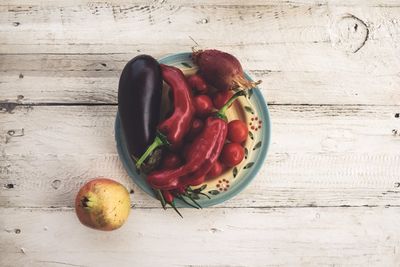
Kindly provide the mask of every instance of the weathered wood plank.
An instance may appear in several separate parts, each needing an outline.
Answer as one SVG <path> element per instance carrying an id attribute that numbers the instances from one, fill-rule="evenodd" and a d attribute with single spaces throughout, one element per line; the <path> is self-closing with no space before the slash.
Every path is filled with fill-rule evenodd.
<path id="1" fill-rule="evenodd" d="M 0 102 L 37 103 L 116 103 L 119 76 L 126 62 L 139 53 L 131 53 L 133 54 L 101 55 L 0 55 Z M 329 69 L 318 69 L 310 65 L 301 69 L 301 65 L 296 63 L 298 70 L 290 66 L 278 66 L 270 61 L 280 62 L 279 58 L 271 52 L 265 52 L 264 61 L 254 60 L 243 55 L 242 61 L 243 65 L 255 79 L 260 79 L 264 81 L 260 86 L 269 103 L 290 104 L 356 104 L 387 105 L 400 103 L 400 95 L 398 91 L 400 83 L 400 77 L 394 69 L 395 65 L 382 66 L 372 73 L 364 67 L 365 60 L 361 58 L 359 62 L 343 61 L 342 66 L 349 65 L 342 70 L 337 67 L 339 63 Z M 304 48 L 303 55 L 298 54 L 297 56 L 315 60 L 315 56 L 312 51 Z M 387 58 L 386 62 L 393 60 Z M 324 52 L 320 50 L 319 55 Z"/>
<path id="2" fill-rule="evenodd" d="M 273 123 L 271 147 L 267 161 L 251 186 L 237 197 L 223 204 L 222 207 L 307 206 L 335 206 L 348 205 L 355 206 L 370 205 L 375 206 L 400 205 L 399 190 L 400 157 L 398 152 L 400 147 L 400 136 L 391 131 L 400 127 L 400 121 L 395 114 L 399 107 L 377 106 L 294 106 L 279 105 L 271 107 L 271 115 Z M 25 107 L 19 106 L 9 113 L 0 114 L 1 147 L 0 166 L 0 182 L 3 186 L 0 190 L 0 206 L 13 207 L 26 207 L 71 206 L 75 195 L 79 187 L 90 178 L 98 176 L 111 177 L 120 181 L 128 187 L 135 190 L 134 203 L 139 207 L 158 207 L 159 203 L 144 195 L 127 176 L 117 157 L 113 133 L 116 106 L 41 106 Z"/>
<path id="3" fill-rule="evenodd" d="M 194 1 L 168 0 L 136 0 L 134 4 L 141 5 L 157 5 L 161 4 L 180 5 L 188 6 L 209 5 L 215 6 L 220 5 L 238 6 L 255 5 L 265 6 L 266 5 L 281 5 L 285 6 L 306 4 L 313 5 L 326 5 L 328 4 L 334 6 L 368 6 L 372 7 L 377 6 L 381 7 L 386 6 L 395 7 L 399 6 L 398 0 L 349 0 L 345 1 L 337 0 L 290 0 L 286 1 L 276 0 L 249 0 L 245 2 L 238 0 L 208 0 Z M 38 5 L 38 0 L 7 0 L 7 5 Z M 65 3 L 58 0 L 40 0 L 40 5 L 45 6 L 65 6 Z M 69 0 L 67 5 L 82 5 L 93 4 L 93 1 L 89 0 Z M 132 1 L 122 0 L 108 0 L 107 3 L 112 4 L 132 4 Z M 97 1 L 97 3 L 102 3 L 102 1 Z M 6 4 L 0 3 L 0 6 Z"/>
<path id="4" fill-rule="evenodd" d="M 395 45 L 398 40 L 398 16 L 400 7 L 337 6 L 304 4 L 300 5 L 246 5 L 242 6 L 232 5 L 198 5 L 194 6 L 163 4 L 146 5 L 116 4 L 96 2 L 80 5 L 47 5 L 6 5 L 0 6 L 1 53 L 42 52 L 96 52 L 101 53 L 132 52 L 135 47 L 141 46 L 141 50 L 151 46 L 174 46 L 178 48 L 169 51 L 178 51 L 185 47 L 194 46 L 190 36 L 202 46 L 234 46 L 238 45 L 244 49 L 251 44 L 265 45 L 264 50 L 271 44 L 279 44 L 284 46 L 288 52 L 296 50 L 296 44 L 328 43 L 339 48 L 349 43 L 356 42 L 358 37 L 368 39 L 368 46 L 384 51 L 390 45 Z M 369 34 L 363 35 L 363 26 L 368 26 Z M 340 36 L 342 40 L 335 40 L 335 36 Z M 357 23 L 359 27 L 354 27 Z"/>
<path id="5" fill-rule="evenodd" d="M 400 259 L 400 234 L 398 230 L 398 223 L 400 216 L 400 208 L 307 208 L 289 209 L 205 209 L 200 212 L 186 209 L 183 221 L 170 210 L 166 211 L 159 209 L 133 209 L 128 221 L 122 228 L 114 232 L 107 233 L 95 231 L 80 225 L 72 210 L 44 210 L 2 209 L 0 211 L 0 239 L 2 240 L 0 266 L 108 266 L 112 265 L 125 266 L 316 266 L 398 266 Z"/>
<path id="6" fill-rule="evenodd" d="M 304 15 L 310 12 L 306 6 L 302 7 L 298 10 L 290 7 L 283 9 L 279 6 L 186 6 L 162 4 L 154 5 L 113 5 L 106 3 L 91 3 L 84 5 L 58 7 L 60 6 L 48 6 L 42 9 L 40 5 L 0 6 L 0 14 L 4 14 L 0 22 L 3 38 L 1 51 L 6 53 L 11 44 L 36 46 L 41 45 L 47 47 L 62 41 L 67 51 L 68 45 L 93 44 L 114 45 L 116 50 L 106 52 L 118 52 L 117 43 L 121 46 L 136 44 L 140 44 L 144 47 L 148 44 L 177 44 L 193 46 L 193 41 L 187 37 L 194 34 L 193 38 L 200 41 L 213 40 L 214 44 L 222 43 L 237 44 L 243 40 L 251 40 L 257 43 L 291 41 L 282 39 L 282 37 L 293 38 L 292 41 L 300 39 L 304 42 L 320 41 L 328 33 L 324 31 L 313 30 L 311 17 L 303 19 L 303 23 L 295 28 L 286 26 L 295 26 L 296 19 L 287 19 L 292 15 Z M 282 18 L 283 25 L 288 33 L 280 37 L 282 31 L 278 23 L 278 18 Z M 240 24 L 244 31 L 239 32 L 242 38 L 238 39 L 236 34 L 226 34 L 226 32 L 237 31 Z M 327 12 L 326 7 L 316 12 Z M 302 29 L 306 29 L 306 34 L 302 36 Z M 79 32 L 73 29 L 79 25 Z"/>
<path id="7" fill-rule="evenodd" d="M 263 89 L 268 91 L 269 103 L 300 104 L 347 104 L 392 105 L 400 103 L 400 97 L 398 93 L 400 60 L 399 39 L 399 21 L 400 7 L 335 6 L 306 4 L 294 5 L 289 4 L 251 5 L 243 6 L 229 5 L 203 6 L 162 4 L 157 2 L 152 5 L 121 5 L 108 3 L 96 3 L 76 5 L 64 5 L 50 1 L 47 5 L 0 5 L 0 68 L 0 101 L 14 101 L 19 100 L 23 103 L 73 102 L 86 103 L 115 103 L 118 75 L 125 62 L 136 54 L 147 53 L 157 57 L 173 52 L 189 50 L 194 44 L 191 38 L 195 39 L 201 47 L 216 47 L 235 54 L 242 62 L 245 69 L 252 70 L 253 75 L 264 80 Z"/>

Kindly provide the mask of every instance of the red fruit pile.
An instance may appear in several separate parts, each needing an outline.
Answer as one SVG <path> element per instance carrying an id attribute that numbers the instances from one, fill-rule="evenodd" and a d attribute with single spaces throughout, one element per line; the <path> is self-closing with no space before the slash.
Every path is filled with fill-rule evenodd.
<path id="1" fill-rule="evenodd" d="M 127 123 L 134 134 L 128 136 L 135 148 L 139 147 L 141 152 L 130 153 L 136 162 L 136 168 L 146 174 L 146 181 L 154 191 L 164 207 L 169 203 L 178 213 L 173 199 L 178 198 L 186 202 L 186 198 L 191 200 L 194 206 L 200 208 L 195 199 L 199 199 L 199 195 L 209 196 L 201 191 L 206 188 L 205 179 L 214 179 L 222 174 L 226 168 L 231 168 L 241 163 L 245 155 L 245 150 L 242 145 L 246 140 L 249 133 L 246 123 L 239 120 L 227 121 L 226 113 L 230 106 L 240 97 L 246 96 L 246 91 L 252 89 L 258 83 L 248 80 L 238 59 L 232 55 L 215 49 L 193 52 L 191 56 L 198 69 L 198 73 L 188 77 L 177 67 L 157 63 L 152 57 L 144 55 L 135 59 L 129 65 L 138 62 L 134 69 L 128 68 L 121 77 L 119 92 L 119 109 L 126 106 Z M 170 113 L 162 121 L 159 115 L 161 96 L 162 79 L 169 86 L 170 100 Z M 142 134 L 145 138 L 131 138 L 136 136 L 136 132 L 143 129 Z M 135 117 L 137 124 L 129 124 L 130 116 Z M 137 99 L 140 105 L 132 105 Z M 149 64 L 150 73 L 146 69 Z M 143 146 L 143 141 L 149 145 Z M 190 186 L 200 186 L 194 189 Z M 135 107 L 142 107 L 139 111 Z M 148 75 L 143 77 L 142 72 Z M 153 111 L 151 116 L 148 111 Z M 255 127 L 250 122 L 250 127 Z"/>
<path id="2" fill-rule="evenodd" d="M 226 90 L 222 91 L 216 90 L 207 84 L 203 77 L 199 73 L 187 77 L 187 81 L 192 90 L 193 98 L 193 103 L 195 110 L 195 116 L 192 121 L 189 131 L 185 138 L 185 142 L 178 151 L 164 153 L 160 166 L 164 169 L 173 169 L 182 165 L 187 157 L 187 152 L 192 141 L 200 134 L 204 127 L 205 119 L 213 113 L 222 108 L 233 95 L 232 90 Z M 249 130 L 245 122 L 236 118 L 228 123 L 228 131 L 225 143 L 219 158 L 213 165 L 206 177 L 199 178 L 199 184 L 204 183 L 204 178 L 209 180 L 218 177 L 227 169 L 235 166 L 241 163 L 244 158 L 244 148 L 242 144 L 247 140 Z"/>

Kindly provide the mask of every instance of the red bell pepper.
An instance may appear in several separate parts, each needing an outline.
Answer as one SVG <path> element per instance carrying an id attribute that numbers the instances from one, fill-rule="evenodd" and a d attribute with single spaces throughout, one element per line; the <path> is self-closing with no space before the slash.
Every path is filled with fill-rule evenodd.
<path id="1" fill-rule="evenodd" d="M 208 118 L 207 119 L 203 130 L 196 138 L 191 145 L 187 154 L 187 161 L 185 165 L 175 169 L 154 171 L 147 176 L 147 180 L 151 187 L 156 189 L 169 190 L 175 189 L 183 184 L 188 185 L 195 183 L 195 180 L 200 178 L 208 173 L 212 166 L 218 158 L 222 150 L 227 134 L 227 125 L 225 113 L 229 106 L 240 96 L 245 95 L 245 91 L 239 91 L 214 115 Z"/>
<path id="2" fill-rule="evenodd" d="M 172 115 L 161 123 L 158 127 L 156 138 L 141 157 L 137 161 L 136 165 L 139 169 L 141 165 L 155 149 L 161 146 L 168 145 L 174 147 L 176 147 L 180 145 L 184 137 L 189 130 L 195 111 L 193 104 L 191 90 L 182 71 L 178 68 L 161 64 L 161 68 L 163 79 L 170 87 L 173 93 L 173 98 L 174 110 Z"/>

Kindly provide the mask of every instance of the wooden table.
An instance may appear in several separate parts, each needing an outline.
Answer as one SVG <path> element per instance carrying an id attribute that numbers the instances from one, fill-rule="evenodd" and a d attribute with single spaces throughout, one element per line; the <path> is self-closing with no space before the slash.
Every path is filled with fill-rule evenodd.
<path id="1" fill-rule="evenodd" d="M 262 0 L 138 1 L 131 3 L 111 0 L 106 2 L 42 0 L 3 0 L 0 7 L 0 266 L 400 266 L 400 2 L 396 0 L 332 0 L 266 1 Z M 273 124 L 271 145 L 267 160 L 252 184 L 242 193 L 226 203 L 200 211 L 183 209 L 184 219 L 180 219 L 172 210 L 162 211 L 158 203 L 135 186 L 119 162 L 114 140 L 114 121 L 117 108 L 117 88 L 120 72 L 126 62 L 135 55 L 145 53 L 158 57 L 178 51 L 189 51 L 193 45 L 202 48 L 216 48 L 235 54 L 251 75 L 264 81 L 261 90 L 269 105 Z M 78 222 L 73 209 L 73 201 L 79 187 L 95 176 L 112 177 L 134 191 L 132 198 L 133 207 L 129 220 L 120 230 L 108 233 L 87 229 Z"/>

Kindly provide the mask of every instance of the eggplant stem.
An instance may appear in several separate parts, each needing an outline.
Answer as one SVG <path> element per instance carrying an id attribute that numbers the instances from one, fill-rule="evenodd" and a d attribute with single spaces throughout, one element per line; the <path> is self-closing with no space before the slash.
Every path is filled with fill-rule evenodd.
<path id="1" fill-rule="evenodd" d="M 176 207 L 174 203 L 175 202 L 168 203 L 171 205 L 171 206 L 182 219 L 183 217 L 179 211 Z"/>
<path id="2" fill-rule="evenodd" d="M 168 145 L 169 145 L 169 143 L 165 136 L 163 135 L 159 132 L 157 132 L 157 134 L 153 142 L 147 149 L 141 157 L 137 160 L 136 165 L 136 166 L 139 170 L 140 168 L 143 163 L 150 155 L 155 149 L 161 146 Z"/>
<path id="3" fill-rule="evenodd" d="M 196 206 L 192 204 L 191 204 L 187 201 L 181 196 L 180 195 L 176 197 L 181 200 L 188 205 L 194 208 L 198 209 L 200 208 Z"/>

